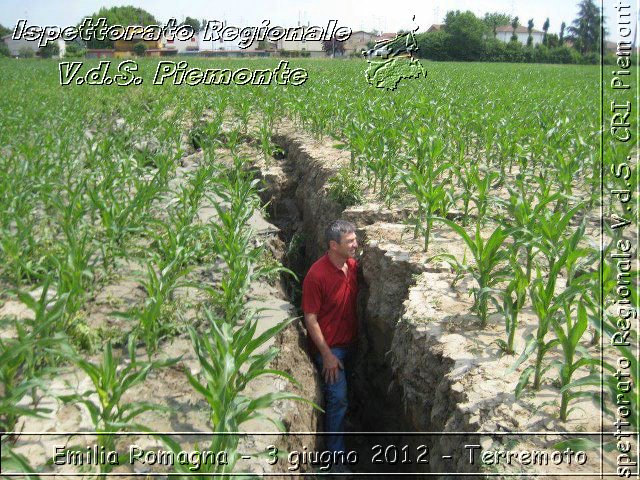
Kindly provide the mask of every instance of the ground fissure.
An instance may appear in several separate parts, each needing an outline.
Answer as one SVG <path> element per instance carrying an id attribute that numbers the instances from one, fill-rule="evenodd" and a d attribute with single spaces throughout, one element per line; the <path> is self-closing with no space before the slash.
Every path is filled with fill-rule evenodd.
<path id="1" fill-rule="evenodd" d="M 361 435 L 349 437 L 346 448 L 358 450 L 360 462 L 352 470 L 362 472 L 398 471 L 398 464 L 372 463 L 373 458 L 381 459 L 376 445 L 397 450 L 398 455 L 407 459 L 402 471 L 415 473 L 503 471 L 513 473 L 535 470 L 549 474 L 592 469 L 597 456 L 592 454 L 586 465 L 552 465 L 484 464 L 474 457 L 474 444 L 487 451 L 530 451 L 542 445 L 552 453 L 556 443 L 567 438 L 555 432 L 596 430 L 600 413 L 590 399 L 576 401 L 579 413 L 563 424 L 554 414 L 554 390 L 550 384 L 534 397 L 526 395 L 516 402 L 513 392 L 522 368 L 509 371 L 516 357 L 503 354 L 494 341 L 504 334 L 499 315 L 492 313 L 488 327 L 479 329 L 476 315 L 470 315 L 472 280 L 466 277 L 453 286 L 455 276 L 447 263 L 428 258 L 422 250 L 421 240 L 413 238 L 406 225 L 408 208 L 386 208 L 380 205 L 360 205 L 344 209 L 327 194 L 328 182 L 340 169 L 349 166 L 349 155 L 288 126 L 282 126 L 273 141 L 285 152 L 283 158 L 258 163 L 258 171 L 264 182 L 263 201 L 268 204 L 270 219 L 280 230 L 286 253 L 282 262 L 296 273 L 301 281 L 307 268 L 324 252 L 323 235 L 326 224 L 337 217 L 356 222 L 361 249 L 362 279 L 359 298 L 361 334 L 350 412 L 350 430 L 364 432 L 412 432 L 406 435 Z M 435 252 L 445 251 L 463 258 L 464 249 L 453 232 L 438 228 L 431 234 Z M 534 330 L 534 313 L 527 307 L 522 314 L 523 329 L 516 342 L 519 348 L 524 347 L 524 337 Z M 305 334 L 300 322 L 287 333 L 290 340 L 297 335 L 297 348 L 304 348 Z M 297 282 L 290 282 L 286 290 L 295 306 L 300 306 Z M 503 433 L 541 431 L 535 442 L 525 435 Z M 310 407 L 299 405 L 299 409 L 311 411 Z M 320 393 L 316 384 L 316 401 Z M 311 362 L 306 357 L 305 369 Z"/>

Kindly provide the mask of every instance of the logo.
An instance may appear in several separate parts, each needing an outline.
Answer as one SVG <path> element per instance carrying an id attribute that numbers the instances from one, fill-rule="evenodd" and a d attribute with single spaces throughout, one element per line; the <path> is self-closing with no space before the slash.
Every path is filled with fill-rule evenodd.
<path id="1" fill-rule="evenodd" d="M 399 82 L 404 79 L 415 79 L 427 75 L 425 67 L 413 55 L 418 49 L 414 33 L 418 30 L 417 26 L 414 30 L 396 35 L 395 39 L 389 39 L 376 43 L 373 49 L 361 52 L 369 65 L 365 73 L 366 80 L 372 86 L 389 90 L 395 90 Z"/>

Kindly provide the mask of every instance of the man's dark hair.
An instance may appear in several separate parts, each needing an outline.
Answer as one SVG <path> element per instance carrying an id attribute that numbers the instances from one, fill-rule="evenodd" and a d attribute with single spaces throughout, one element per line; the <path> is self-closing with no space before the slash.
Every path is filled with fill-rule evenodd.
<path id="1" fill-rule="evenodd" d="M 342 234 L 355 233 L 356 229 L 355 225 L 353 223 L 343 220 L 335 220 L 329 224 L 325 231 L 325 238 L 328 249 L 329 247 L 329 242 L 333 240 L 334 241 L 339 244 Z"/>

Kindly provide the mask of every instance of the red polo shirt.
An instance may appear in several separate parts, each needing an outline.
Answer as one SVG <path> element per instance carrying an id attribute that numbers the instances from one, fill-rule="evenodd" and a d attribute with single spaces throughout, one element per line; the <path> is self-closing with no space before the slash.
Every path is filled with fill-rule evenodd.
<path id="1" fill-rule="evenodd" d="M 349 345 L 357 340 L 357 324 L 356 303 L 358 287 L 357 282 L 357 261 L 351 258 L 347 260 L 348 270 L 347 275 L 330 261 L 328 253 L 326 253 L 311 266 L 303 282 L 302 297 L 302 308 L 304 313 L 313 313 L 317 314 L 319 326 L 329 347 Z M 309 342 L 312 352 L 316 352 L 317 348 L 309 336 Z"/>

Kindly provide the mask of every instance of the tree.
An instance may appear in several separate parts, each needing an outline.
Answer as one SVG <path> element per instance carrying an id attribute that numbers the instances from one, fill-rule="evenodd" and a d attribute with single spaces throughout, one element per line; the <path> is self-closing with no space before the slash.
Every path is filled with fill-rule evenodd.
<path id="1" fill-rule="evenodd" d="M 418 48 L 417 55 L 421 58 L 425 58 L 433 60 L 447 60 L 447 47 L 449 43 L 449 34 L 444 31 L 441 30 L 437 31 L 420 33 L 415 35 Z"/>
<path id="2" fill-rule="evenodd" d="M 64 58 L 79 58 L 83 57 L 86 51 L 83 45 L 80 41 L 76 39 L 76 40 L 66 43 L 65 47 L 65 51 Z"/>
<path id="3" fill-rule="evenodd" d="M 183 22 L 182 21 L 182 25 L 188 25 L 192 27 L 195 33 L 198 33 L 201 29 L 205 27 L 206 24 L 202 24 L 197 19 L 187 16 Z"/>
<path id="4" fill-rule="evenodd" d="M 336 54 L 343 55 L 345 50 L 344 46 L 344 42 L 337 41 L 334 35 L 330 40 L 326 40 L 322 41 L 322 50 L 325 51 L 326 55 L 331 55 L 332 57 Z"/>
<path id="5" fill-rule="evenodd" d="M 497 27 L 500 26 L 509 25 L 511 22 L 511 18 L 509 15 L 502 13 L 486 13 L 482 21 L 489 27 L 493 34 L 494 38 L 497 36 Z"/>
<path id="6" fill-rule="evenodd" d="M 1 23 L 0 26 L 0 37 L 3 37 L 13 32 L 13 30 L 9 29 L 10 28 L 4 27 Z"/>
<path id="7" fill-rule="evenodd" d="M 533 41 L 532 32 L 534 26 L 534 22 L 533 19 L 529 19 L 527 29 L 528 31 L 527 46 L 530 47 L 533 45 Z"/>
<path id="8" fill-rule="evenodd" d="M 548 31 L 550 26 L 550 22 L 548 16 L 547 18 L 543 25 L 543 33 L 544 31 L 543 40 L 543 45 L 547 46 L 547 39 Z"/>
<path id="9" fill-rule="evenodd" d="M 105 17 L 107 26 L 120 25 L 125 27 L 134 25 L 139 25 L 143 26 L 150 25 L 157 25 L 158 21 L 148 12 L 142 9 L 131 6 L 119 6 L 108 8 L 103 7 L 98 12 L 88 16 L 96 23 L 98 18 Z M 98 38 L 95 34 L 87 42 L 87 48 L 113 48 L 113 42 L 105 38 Z"/>
<path id="10" fill-rule="evenodd" d="M 513 30 L 512 35 L 510 40 L 514 42 L 518 40 L 518 38 L 516 34 L 516 31 L 519 25 L 519 17 L 515 16 L 512 21 L 511 24 Z"/>
<path id="11" fill-rule="evenodd" d="M 146 45 L 142 42 L 138 42 L 133 46 L 133 50 L 136 55 L 140 57 L 146 56 L 145 55 L 147 49 Z"/>
<path id="12" fill-rule="evenodd" d="M 498 62 L 507 61 L 506 47 L 507 45 L 505 42 L 501 41 L 496 38 L 490 38 L 485 41 L 483 60 L 491 62 Z"/>
<path id="13" fill-rule="evenodd" d="M 450 11 L 446 14 L 444 30 L 448 35 L 448 51 L 451 58 L 454 59 L 470 61 L 481 59 L 483 52 L 483 43 L 485 35 L 487 29 L 485 23 L 474 15 L 471 11 L 462 12 L 458 11 Z"/>
<path id="14" fill-rule="evenodd" d="M 558 42 L 560 46 L 562 46 L 564 42 L 564 34 L 566 27 L 566 23 L 563 21 L 561 25 L 561 29 L 560 31 L 559 38 Z"/>
<path id="15" fill-rule="evenodd" d="M 549 34 L 547 37 L 547 47 L 551 49 L 560 46 L 559 38 L 557 34 Z"/>
<path id="16" fill-rule="evenodd" d="M 602 40 L 601 33 L 601 12 L 599 7 L 591 0 L 583 0 L 578 6 L 579 9 L 578 16 L 572 23 L 568 30 L 575 47 L 583 54 L 591 52 L 599 52 L 599 47 Z"/>
<path id="17" fill-rule="evenodd" d="M 57 42 L 51 41 L 44 46 L 39 49 L 39 54 L 41 58 L 51 58 L 59 55 L 60 49 Z"/>
<path id="18" fill-rule="evenodd" d="M 7 57 L 11 56 L 11 53 L 7 45 L 4 41 L 0 41 L 0 57 Z"/>

